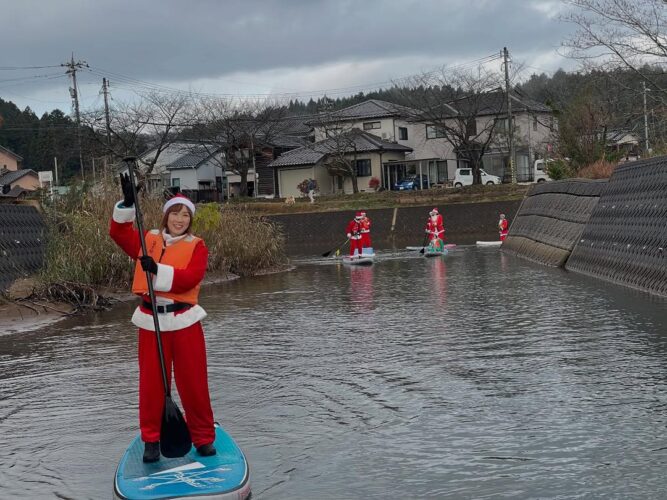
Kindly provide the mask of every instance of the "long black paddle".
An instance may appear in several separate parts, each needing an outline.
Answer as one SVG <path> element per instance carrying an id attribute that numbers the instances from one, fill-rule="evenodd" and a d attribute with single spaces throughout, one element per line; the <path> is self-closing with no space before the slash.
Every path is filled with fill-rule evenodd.
<path id="1" fill-rule="evenodd" d="M 151 273 L 146 270 L 146 277 L 150 301 L 153 307 L 151 313 L 153 318 L 165 396 L 165 401 L 160 434 L 160 450 L 162 455 L 168 458 L 182 457 L 190 451 L 192 444 L 190 433 L 182 413 L 171 397 L 163 354 L 163 350 L 158 317 L 157 318 L 155 295 Z M 143 255 L 147 255 L 145 239 L 143 228 L 143 219 L 139 204 L 134 176 L 134 168 L 135 158 L 129 157 L 124 159 L 129 171 L 129 176 L 135 201 L 136 221 Z"/>
<path id="2" fill-rule="evenodd" d="M 424 254 L 425 252 L 426 241 L 428 237 L 429 233 L 425 233 L 423 243 L 422 242 L 422 247 L 420 251 L 419 252 L 420 254 Z"/>
<path id="3" fill-rule="evenodd" d="M 349 239 L 350 238 L 346 239 L 344 243 L 343 243 L 337 247 L 329 251 L 322 254 L 322 257 L 328 257 L 332 252 L 337 251 L 345 245 L 349 240 Z"/>

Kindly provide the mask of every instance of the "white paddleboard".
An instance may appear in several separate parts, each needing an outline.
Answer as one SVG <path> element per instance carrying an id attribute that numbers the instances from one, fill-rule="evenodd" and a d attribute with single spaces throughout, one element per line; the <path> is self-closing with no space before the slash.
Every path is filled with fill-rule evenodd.
<path id="1" fill-rule="evenodd" d="M 492 247 L 499 247 L 502 245 L 502 241 L 477 241 L 476 244 L 477 246 Z"/>

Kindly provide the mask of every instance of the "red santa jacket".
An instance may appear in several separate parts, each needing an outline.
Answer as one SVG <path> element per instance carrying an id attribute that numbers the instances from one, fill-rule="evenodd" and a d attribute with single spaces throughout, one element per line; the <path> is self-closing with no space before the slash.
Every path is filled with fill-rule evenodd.
<path id="1" fill-rule="evenodd" d="M 349 222 L 346 228 L 346 234 L 349 235 L 350 239 L 354 239 L 356 240 L 361 238 L 361 233 L 363 228 L 362 223 L 353 219 L 353 220 Z"/>

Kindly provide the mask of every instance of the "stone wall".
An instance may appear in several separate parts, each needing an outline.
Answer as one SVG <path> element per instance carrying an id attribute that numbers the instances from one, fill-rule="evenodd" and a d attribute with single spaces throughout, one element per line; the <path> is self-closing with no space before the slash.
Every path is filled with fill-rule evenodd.
<path id="1" fill-rule="evenodd" d="M 659 295 L 667 296 L 667 185 L 667 156 L 624 164 L 616 168 L 601 196 L 567 264 L 566 269 Z"/>
<path id="2" fill-rule="evenodd" d="M 516 217 L 511 224 L 509 234 L 502 246 L 503 251 L 549 266 L 564 266 L 581 235 L 592 213 L 607 182 L 578 179 L 540 183 L 533 186 L 526 196 Z"/>
<path id="3" fill-rule="evenodd" d="M 354 216 L 355 211 L 307 213 L 271 216 L 266 217 L 281 226 L 287 239 L 287 251 L 293 255 L 314 255 L 325 252 L 345 241 L 345 227 Z M 446 230 L 446 240 L 451 243 L 462 244 L 474 243 L 476 239 L 498 240 L 497 224 L 500 213 L 505 213 L 510 220 L 515 216 L 521 201 L 503 201 L 505 202 L 466 203 L 437 206 L 443 216 Z M 366 211 L 372 222 L 372 230 L 371 234 L 373 246 L 378 249 L 420 245 L 424 240 L 424 230 L 428 214 L 434 205 L 414 206 L 385 209 L 371 209 Z"/>
<path id="4" fill-rule="evenodd" d="M 18 278 L 27 276 L 39 270 L 42 266 L 44 258 L 46 229 L 42 218 L 37 209 L 31 206 L 8 204 L 0 204 L 0 292 L 5 291 L 12 281 Z"/>

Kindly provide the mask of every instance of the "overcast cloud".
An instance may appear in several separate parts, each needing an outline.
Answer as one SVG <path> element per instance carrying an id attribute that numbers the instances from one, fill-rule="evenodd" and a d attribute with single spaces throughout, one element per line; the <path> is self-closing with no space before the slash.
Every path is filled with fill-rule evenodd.
<path id="1" fill-rule="evenodd" d="M 312 91 L 327 90 L 329 95 L 339 95 L 363 88 L 445 64 L 459 64 L 499 52 L 506 45 L 515 61 L 527 63 L 529 72 L 572 66 L 571 62 L 558 56 L 556 50 L 571 27 L 555 19 L 562 2 L 545 0 L 186 0 L 112 0 L 108 1 L 58 0 L 0 0 L 0 10 L 5 21 L 0 32 L 0 68 L 55 65 L 65 62 L 73 51 L 76 60 L 85 60 L 94 72 L 79 72 L 83 108 L 98 105 L 101 74 L 109 77 L 115 99 L 124 99 L 134 86 L 126 77 L 161 85 L 202 92 L 233 94 L 302 93 L 306 99 Z M 61 68 L 41 68 L 30 71 L 0 69 L 0 97 L 41 112 L 57 107 L 69 112 L 68 81 Z"/>

